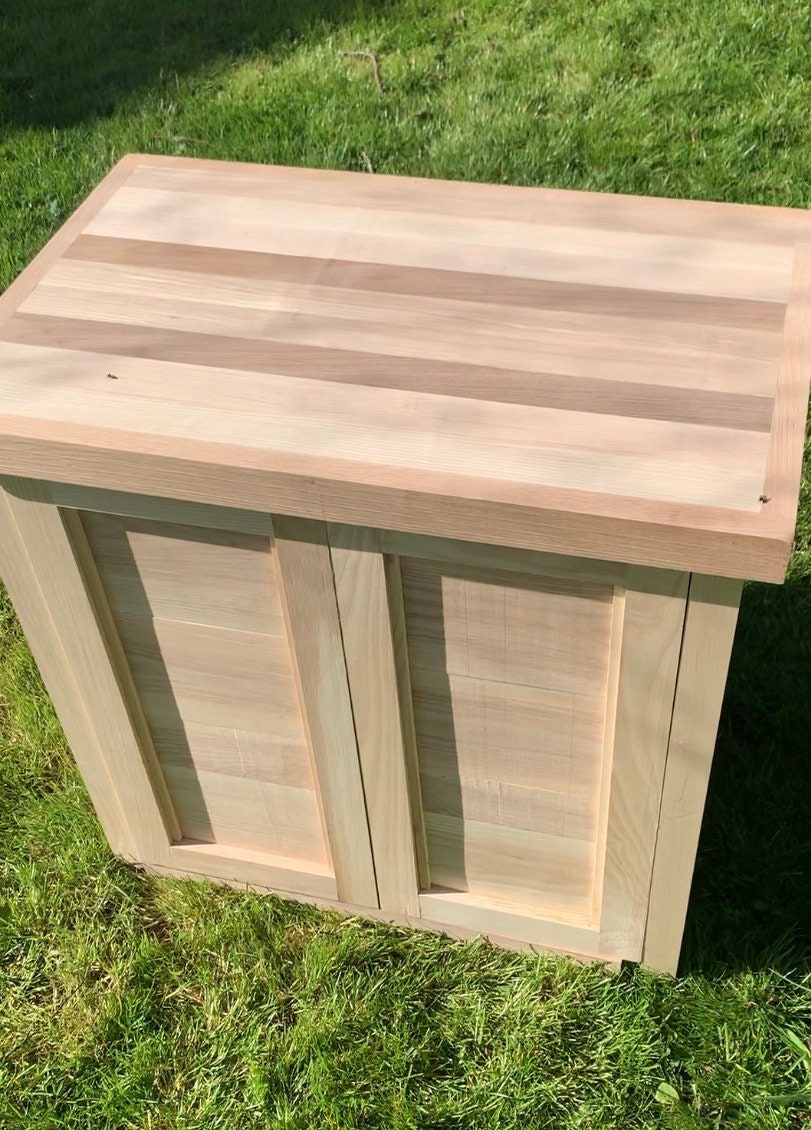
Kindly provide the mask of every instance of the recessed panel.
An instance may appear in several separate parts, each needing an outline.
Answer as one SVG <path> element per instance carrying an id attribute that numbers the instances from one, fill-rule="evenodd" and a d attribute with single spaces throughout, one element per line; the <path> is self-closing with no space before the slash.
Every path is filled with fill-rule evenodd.
<path id="1" fill-rule="evenodd" d="M 576 920 L 591 915 L 597 861 L 601 789 L 606 747 L 606 706 L 614 588 L 608 584 L 560 580 L 403 557 L 401 565 L 422 800 L 432 886 L 472 893 Z"/>
<path id="2" fill-rule="evenodd" d="M 273 563 L 271 541 L 258 536 L 84 512 L 82 518 L 117 626 L 184 838 L 255 850 L 308 863 L 324 864 L 328 860 Z"/>

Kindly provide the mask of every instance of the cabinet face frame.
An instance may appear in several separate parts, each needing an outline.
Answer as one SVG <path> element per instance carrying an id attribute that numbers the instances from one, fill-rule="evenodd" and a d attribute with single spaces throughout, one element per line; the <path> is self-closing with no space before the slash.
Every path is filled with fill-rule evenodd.
<path id="1" fill-rule="evenodd" d="M 5 479 L 0 499 L 3 574 L 111 846 L 120 854 L 150 867 L 197 874 L 276 889 L 300 896 L 377 908 L 378 898 L 342 650 L 325 524 L 281 517 L 274 526 L 273 516 L 71 486 Z M 184 838 L 81 517 L 82 510 L 253 535 L 273 540 L 273 558 L 329 860 L 325 866 L 245 848 Z"/>
<path id="2" fill-rule="evenodd" d="M 627 959 L 675 973 L 741 590 L 739 581 L 356 526 L 341 525 L 81 486 L 9 478 L 0 481 L 0 569 L 113 851 L 159 872 L 203 875 L 463 936 L 485 934 L 502 944 L 548 948 L 614 961 Z M 420 791 L 400 557 L 612 585 L 614 596 L 609 654 L 603 788 L 594 903 L 589 921 L 566 921 L 498 905 L 475 895 L 432 890 Z M 290 866 L 290 860 L 259 852 L 183 840 L 78 510 L 276 538 L 276 565 L 332 868 Z"/>

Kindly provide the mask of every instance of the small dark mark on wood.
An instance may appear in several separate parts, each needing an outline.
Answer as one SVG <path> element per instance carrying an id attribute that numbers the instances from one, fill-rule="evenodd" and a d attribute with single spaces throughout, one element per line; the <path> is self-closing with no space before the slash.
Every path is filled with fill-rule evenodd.
<path id="1" fill-rule="evenodd" d="M 372 65 L 374 81 L 378 92 L 382 97 L 385 91 L 381 78 L 378 59 L 375 52 L 368 50 L 353 50 L 351 51 L 342 51 L 341 54 L 346 57 L 357 57 L 367 59 Z"/>
<path id="2" fill-rule="evenodd" d="M 770 497 L 763 494 L 759 495 L 759 502 L 763 503 L 767 503 L 770 501 Z"/>
<path id="3" fill-rule="evenodd" d="M 119 380 L 118 376 L 110 372 L 107 373 L 107 378 L 113 380 Z"/>

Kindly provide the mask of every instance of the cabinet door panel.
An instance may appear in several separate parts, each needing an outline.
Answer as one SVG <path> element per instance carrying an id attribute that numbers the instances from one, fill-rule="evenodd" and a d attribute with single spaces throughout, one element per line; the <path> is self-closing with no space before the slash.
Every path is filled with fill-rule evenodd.
<path id="1" fill-rule="evenodd" d="M 81 515 L 95 563 L 105 590 L 184 839 L 263 852 L 329 868 L 330 858 L 320 816 L 269 538 L 86 512 Z"/>
<path id="2" fill-rule="evenodd" d="M 34 574 L 22 613 L 38 637 L 51 622 L 66 662 L 54 665 L 57 697 L 81 703 L 70 715 L 70 737 L 88 782 L 106 782 L 91 790 L 113 844 L 142 864 L 260 885 L 311 897 L 371 907 L 379 906 L 325 524 L 298 520 L 251 514 L 249 524 L 228 511 L 75 489 L 72 508 L 57 506 L 47 484 L 7 481 L 8 551 Z"/>
<path id="3" fill-rule="evenodd" d="M 588 563 L 517 554 L 489 547 L 485 561 L 478 547 L 440 541 L 434 557 L 432 539 L 376 531 L 363 537 L 345 527 L 329 527 L 334 557 L 343 562 L 354 537 L 354 554 L 371 556 L 396 547 L 379 573 L 388 577 L 388 615 L 393 661 L 400 669 L 387 682 L 387 699 L 380 697 L 380 663 L 373 681 L 349 678 L 356 710 L 377 718 L 391 710 L 391 685 L 398 686 L 401 741 L 389 741 L 387 757 L 402 757 L 407 763 L 399 779 L 410 781 L 412 856 L 419 861 L 419 914 L 428 921 L 613 959 L 640 958 L 661 785 L 682 628 L 687 577 L 683 574 Z M 392 806 L 383 795 L 369 796 L 371 827 L 376 821 L 375 804 Z M 354 612 L 342 603 L 340 581 L 337 591 L 343 619 Z"/>
<path id="4" fill-rule="evenodd" d="M 526 907 L 588 916 L 591 911 L 605 719 L 613 593 L 608 586 L 406 558 L 400 560 L 422 798 L 432 886 L 513 900 Z"/>

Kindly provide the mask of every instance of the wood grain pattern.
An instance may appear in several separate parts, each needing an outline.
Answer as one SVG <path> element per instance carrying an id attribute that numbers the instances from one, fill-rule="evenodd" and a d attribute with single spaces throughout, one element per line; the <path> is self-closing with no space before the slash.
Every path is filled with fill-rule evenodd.
<path id="1" fill-rule="evenodd" d="M 793 263 L 811 228 L 805 212 L 178 160 L 133 156 L 123 164 L 0 304 L 0 472 L 261 511 L 272 496 L 274 511 L 359 526 L 385 523 L 405 531 L 678 569 L 780 580 L 791 544 L 809 366 L 807 278 Z"/>
<path id="2" fill-rule="evenodd" d="M 60 507 L 104 515 L 111 515 L 183 526 L 194 526 L 217 531 L 254 534 L 269 537 L 272 533 L 272 522 L 270 514 L 245 509 L 211 505 L 181 499 L 141 495 L 128 490 L 114 490 L 90 487 L 69 483 L 40 480 L 40 486 L 52 503 Z"/>
<path id="3" fill-rule="evenodd" d="M 306 901 L 338 900 L 338 893 L 335 877 L 330 867 L 324 864 L 295 862 L 284 856 L 275 856 L 266 852 L 220 844 L 201 843 L 189 840 L 171 844 L 165 863 L 154 864 L 147 862 L 147 869 L 160 873 L 175 873 L 217 879 L 243 889 L 247 886 L 257 888 L 271 889 L 275 892 Z"/>
<path id="4" fill-rule="evenodd" d="M 420 890 L 430 887 L 430 874 L 421 787 L 408 648 L 407 632 L 400 557 L 385 553 L 384 565 L 400 716 L 406 779 L 411 814 L 414 850 Z M 384 543 L 383 531 L 377 531 L 382 549 Z"/>
<path id="5" fill-rule="evenodd" d="M 178 820 L 176 839 L 186 838 L 324 865 L 328 861 L 269 541 L 267 537 L 83 511 L 82 522 L 126 658 Z"/>
<path id="6" fill-rule="evenodd" d="M 614 591 L 613 586 L 586 580 L 548 578 L 469 565 L 403 557 L 401 566 L 418 760 L 431 885 L 509 902 L 526 913 L 590 920 L 593 911 Z"/>
<path id="7" fill-rule="evenodd" d="M 82 527 L 41 496 L 36 482 L 5 482 L 7 503 L 27 550 L 33 577 L 44 599 L 61 646 L 99 738 L 101 750 L 118 795 L 125 795 L 139 815 L 130 825 L 137 857 L 162 860 L 171 839 L 179 838 L 178 822 L 148 735 L 142 723 L 141 708 L 122 660 L 118 639 L 110 629 L 109 612 L 93 575 L 92 560 L 82 544 Z"/>
<path id="8" fill-rule="evenodd" d="M 103 739 L 84 688 L 63 647 L 5 492 L 0 488 L 0 573 L 36 659 L 44 684 L 55 707 L 99 819 L 112 849 L 127 858 L 135 858 L 139 844 L 131 826 L 130 816 L 120 801 L 113 775 L 114 770 L 104 753 Z"/>
<path id="9" fill-rule="evenodd" d="M 85 512 L 83 519 L 119 615 L 128 619 L 148 618 L 193 623 L 284 638 L 283 617 L 267 540 L 226 530 L 216 530 L 134 518 L 124 521 L 111 515 Z"/>
<path id="10" fill-rule="evenodd" d="M 611 587 L 582 581 L 566 582 L 548 578 L 535 580 L 465 565 L 443 566 L 407 559 L 408 590 L 410 599 L 409 642 L 412 665 L 419 668 L 442 665 L 449 674 L 540 687 L 556 691 L 590 695 L 602 682 L 610 621 L 609 605 L 613 595 Z M 499 626 L 506 625 L 506 631 L 499 633 Z"/>
<path id="11" fill-rule="evenodd" d="M 691 579 L 671 731 L 659 815 L 655 855 L 642 960 L 650 968 L 676 975 L 704 806 L 737 618 L 742 583 L 718 578 L 695 575 Z"/>
<path id="12" fill-rule="evenodd" d="M 379 902 L 361 772 L 345 664 L 338 610 L 326 527 L 325 523 L 274 516 L 274 553 L 284 614 L 293 653 L 294 670 L 320 797 L 321 808 L 340 898 L 360 905 L 379 906 Z"/>
<path id="13" fill-rule="evenodd" d="M 624 600 L 615 718 L 602 885 L 602 903 L 599 918 L 602 943 L 606 951 L 629 960 L 639 960 L 641 956 L 656 837 L 659 803 L 666 760 L 684 621 L 688 575 L 637 569 L 631 571 Z"/>
<path id="14" fill-rule="evenodd" d="M 413 830 L 397 672 L 384 561 L 377 532 L 368 528 L 332 526 L 328 528 L 347 674 L 364 789 L 381 908 L 411 914 L 419 913 L 418 885 Z"/>
<path id="15" fill-rule="evenodd" d="M 588 842 L 570 837 L 559 837 L 539 831 L 513 827 L 500 823 L 474 821 L 465 815 L 464 820 L 428 811 L 425 818 L 432 878 L 437 886 L 508 902 L 529 916 L 576 917 L 586 919 L 589 913 L 592 879 L 592 855 Z"/>
<path id="16" fill-rule="evenodd" d="M 258 892 L 270 891 L 282 897 L 319 906 L 344 915 L 358 915 L 399 925 L 440 932 L 452 937 L 468 940 L 485 936 L 493 945 L 535 954 L 539 949 L 559 953 L 567 953 L 578 961 L 598 957 L 609 967 L 619 964 L 598 952 L 599 934 L 594 928 L 540 918 L 532 919 L 510 912 L 509 907 L 497 910 L 490 900 L 477 900 L 472 896 L 436 891 L 420 894 L 422 916 L 416 917 L 350 903 L 336 901 L 336 895 L 325 892 L 329 879 L 313 872 L 306 877 L 311 889 L 302 892 L 289 890 L 290 875 L 281 867 L 273 877 L 273 886 L 266 874 L 261 874 L 250 854 L 234 848 L 209 862 L 209 845 L 184 844 L 172 846 L 170 865 L 147 864 L 144 869 L 158 876 L 192 877 L 202 873 L 226 885 L 242 889 L 246 886 Z"/>
<path id="17" fill-rule="evenodd" d="M 169 788 L 177 809 L 182 815 L 184 837 L 219 846 L 244 848 L 262 854 L 270 854 L 285 858 L 289 867 L 293 861 L 326 865 L 326 859 L 319 813 L 312 788 L 298 788 L 226 775 L 221 772 L 212 773 L 189 766 L 165 765 L 164 770 Z"/>

